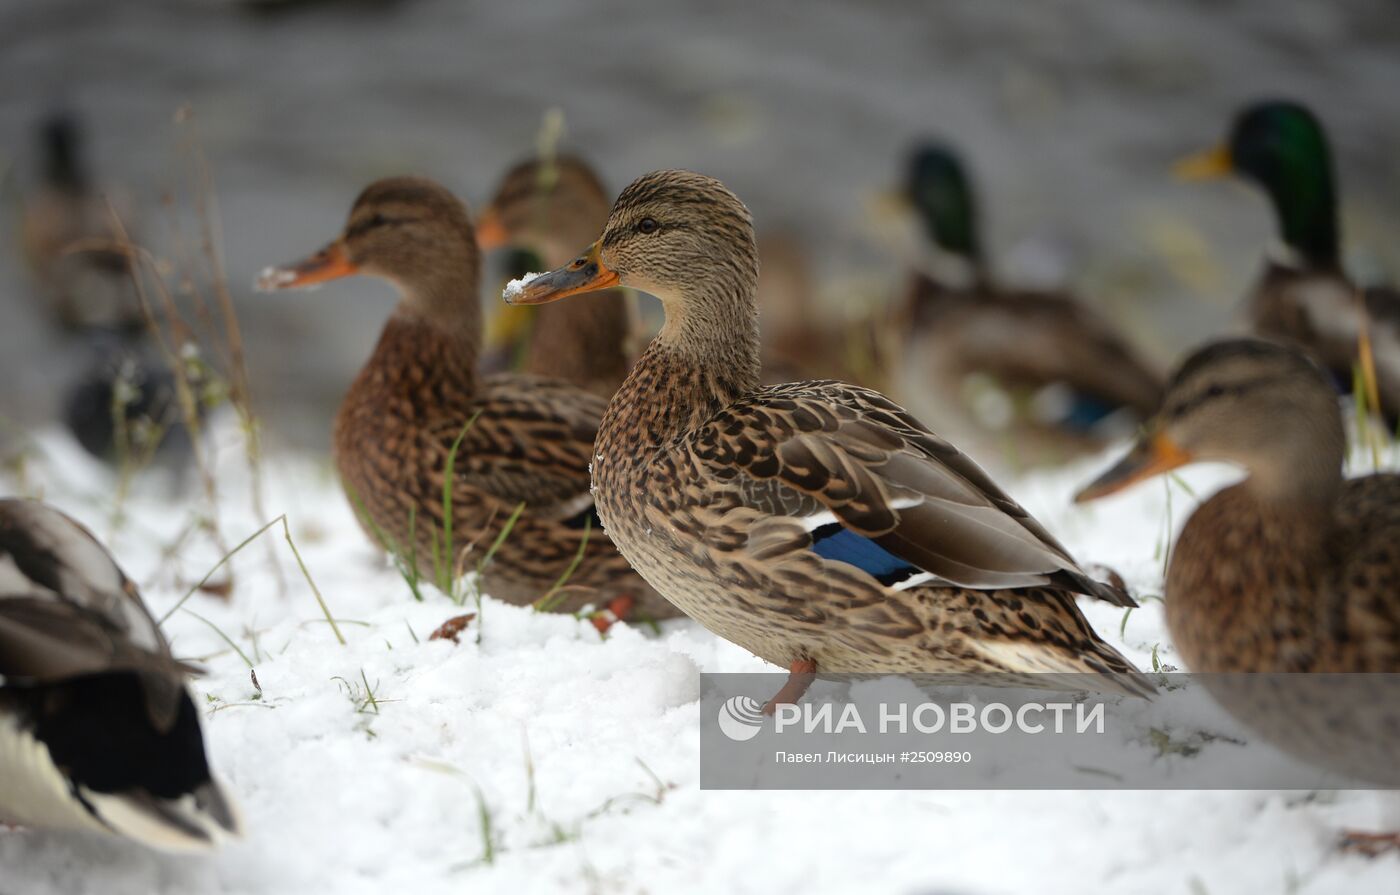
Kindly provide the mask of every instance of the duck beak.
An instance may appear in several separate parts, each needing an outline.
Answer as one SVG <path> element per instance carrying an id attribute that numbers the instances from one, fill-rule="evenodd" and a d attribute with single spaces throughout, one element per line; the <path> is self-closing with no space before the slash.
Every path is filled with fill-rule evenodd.
<path id="1" fill-rule="evenodd" d="M 475 232 L 479 249 L 484 252 L 507 246 L 509 240 L 508 234 L 498 214 L 494 208 L 487 208 L 478 219 Z"/>
<path id="2" fill-rule="evenodd" d="M 359 272 L 359 267 L 350 260 L 343 240 L 337 240 L 314 254 L 300 261 L 286 266 L 264 268 L 256 283 L 258 291 L 269 292 L 287 289 L 311 287 L 327 281 L 353 275 Z"/>
<path id="3" fill-rule="evenodd" d="M 536 305 L 555 301 L 570 296 L 610 288 L 619 284 L 620 279 L 617 273 L 607 268 L 599 259 L 599 244 L 595 242 L 578 258 L 563 267 L 536 277 L 512 281 L 503 292 L 505 303 L 513 305 Z"/>
<path id="4" fill-rule="evenodd" d="M 1173 165 L 1172 172 L 1176 179 L 1190 181 L 1221 178 L 1230 175 L 1234 169 L 1231 152 L 1228 146 L 1223 144 L 1212 149 L 1197 153 L 1179 160 Z"/>
<path id="5" fill-rule="evenodd" d="M 1077 493 L 1074 498 L 1074 503 L 1085 503 L 1119 491 L 1135 483 L 1166 472 L 1191 462 L 1192 455 L 1178 446 L 1163 433 L 1157 432 L 1143 435 L 1125 457 L 1115 465 Z"/>

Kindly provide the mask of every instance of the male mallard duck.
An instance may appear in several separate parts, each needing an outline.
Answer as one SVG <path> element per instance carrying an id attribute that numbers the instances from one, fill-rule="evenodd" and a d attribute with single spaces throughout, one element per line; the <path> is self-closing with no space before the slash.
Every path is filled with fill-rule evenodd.
<path id="1" fill-rule="evenodd" d="M 1161 379 L 1112 324 L 1071 295 L 1002 287 L 993 278 L 980 244 L 973 192 L 956 153 L 944 146 L 927 142 L 916 149 L 909 162 L 901 197 L 916 213 L 937 257 L 937 263 L 912 275 L 904 303 L 908 345 L 906 392 L 928 403 L 928 410 L 989 447 L 1014 447 L 1017 461 L 1038 463 L 1067 459 L 1080 452 L 1100 448 L 1113 436 L 1128 434 L 1155 409 L 1161 393 Z"/>
<path id="2" fill-rule="evenodd" d="M 594 170 L 578 157 L 564 155 L 525 160 L 508 171 L 476 225 L 478 243 L 482 251 L 503 247 L 531 250 L 547 270 L 571 261 L 574 251 L 594 236 L 605 222 L 609 207 L 607 194 Z M 613 290 L 585 301 L 545 310 L 518 309 L 512 313 L 531 313 L 522 364 L 526 372 L 563 379 L 608 399 L 625 378 L 631 360 L 627 349 L 632 326 L 628 297 L 620 290 Z"/>
<path id="3" fill-rule="evenodd" d="M 40 128 L 43 174 L 39 188 L 24 199 L 21 232 L 25 257 L 42 294 L 60 324 L 71 329 L 98 329 L 129 334 L 143 332 L 144 326 L 133 278 L 131 260 L 125 253 L 102 245 L 116 239 L 107 199 L 95 189 L 83 161 L 79 123 L 69 114 L 54 114 Z"/>
<path id="4" fill-rule="evenodd" d="M 980 468 L 878 392 L 830 380 L 761 387 L 755 295 L 759 262 L 749 210 L 717 180 L 687 171 L 660 171 L 637 180 L 619 195 L 600 238 L 572 264 L 506 290 L 506 301 L 532 305 L 621 284 L 659 297 L 666 321 L 607 408 L 594 450 L 593 481 L 599 515 L 619 550 L 657 590 L 710 630 L 793 673 L 779 700 L 799 698 L 812 672 L 1103 672 L 1104 687 L 1137 693 L 1143 687 L 1130 663 L 1097 637 L 1073 602 L 1077 592 L 1132 606 L 1126 593 L 1090 579 L 1046 530 L 998 488 Z"/>
<path id="5" fill-rule="evenodd" d="M 478 251 L 468 210 L 453 194 L 430 179 L 397 176 L 372 183 L 357 197 L 341 236 L 319 252 L 294 265 L 265 271 L 259 285 L 265 289 L 306 287 L 358 273 L 389 280 L 401 296 L 371 356 L 340 406 L 334 429 L 335 461 L 349 496 L 367 518 L 369 535 L 383 546 L 412 554 L 426 577 L 433 577 L 432 558 L 436 551 L 450 567 L 467 544 L 484 554 L 521 504 L 524 508 L 486 570 L 484 591 L 500 599 L 520 603 L 538 600 L 576 563 L 558 608 L 571 612 L 596 599 L 636 598 L 644 614 L 654 618 L 676 615 L 674 608 L 650 592 L 595 522 L 588 467 L 604 400 L 571 384 L 531 374 L 477 375 L 482 310 L 478 299 Z M 449 455 L 454 457 L 451 497 L 451 548 L 445 551 L 444 481 Z"/>
<path id="6" fill-rule="evenodd" d="M 1331 153 L 1321 123 L 1308 109 L 1292 101 L 1266 101 L 1247 106 L 1234 121 L 1226 144 L 1181 161 L 1176 174 L 1190 180 L 1237 174 L 1262 187 L 1274 206 L 1283 247 L 1270 258 L 1247 301 L 1253 328 L 1261 335 L 1298 343 L 1320 361 L 1346 391 L 1353 384 L 1362 324 L 1361 304 L 1357 297 L 1363 295 L 1381 408 L 1392 423 L 1400 419 L 1400 293 L 1384 288 L 1361 289 L 1351 282 L 1341 267 L 1338 211 Z"/>
<path id="7" fill-rule="evenodd" d="M 198 714 L 183 683 L 191 670 L 177 661 L 134 586 L 87 529 L 47 505 L 30 500 L 0 499 L 0 819 L 36 827 L 106 832 L 157 848 L 184 851 L 208 849 L 241 832 L 235 805 L 212 776 L 207 763 Z"/>
<path id="8" fill-rule="evenodd" d="M 1171 379 L 1162 407 L 1125 458 L 1077 495 L 1079 502 L 1102 497 L 1138 481 L 1194 461 L 1224 461 L 1243 466 L 1249 477 L 1201 503 L 1186 523 L 1171 554 L 1166 583 L 1166 615 L 1172 638 L 1187 666 L 1197 672 L 1400 673 L 1400 474 L 1375 474 L 1344 481 L 1342 471 L 1346 443 L 1340 410 L 1326 374 L 1296 347 L 1249 339 L 1216 342 L 1192 354 Z M 1400 715 L 1376 714 L 1374 702 L 1358 714 L 1390 724 L 1389 733 L 1346 741 L 1333 726 L 1306 724 L 1317 708 L 1300 703 L 1275 713 L 1274 723 L 1256 706 L 1227 706 L 1287 748 L 1323 765 L 1335 758 L 1352 762 L 1350 772 L 1376 770 L 1392 784 L 1399 782 L 1395 736 Z M 1359 759 L 1376 745 L 1391 749 L 1387 761 L 1369 766 Z"/>

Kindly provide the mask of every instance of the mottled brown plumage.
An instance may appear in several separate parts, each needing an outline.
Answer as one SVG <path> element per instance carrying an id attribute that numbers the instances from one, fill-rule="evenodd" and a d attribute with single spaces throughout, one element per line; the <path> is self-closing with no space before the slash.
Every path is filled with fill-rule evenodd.
<path id="1" fill-rule="evenodd" d="M 443 486 L 449 453 L 459 437 L 452 482 L 452 555 L 470 547 L 466 568 L 473 569 L 518 505 L 526 507 L 484 573 L 483 590 L 497 598 L 518 603 L 536 601 L 564 574 L 582 546 L 583 554 L 558 607 L 567 612 L 626 593 L 638 598 L 640 615 L 656 618 L 677 614 L 634 574 L 593 520 L 588 466 L 603 400 L 571 384 L 529 374 L 476 375 L 481 313 L 477 299 L 478 253 L 467 209 L 449 191 L 427 179 L 400 177 L 376 181 L 357 198 L 342 236 L 321 254 L 291 268 L 264 274 L 265 286 L 297 286 L 358 272 L 390 280 L 402 296 L 368 361 L 354 381 L 337 414 L 334 437 L 335 461 L 349 495 L 368 515 L 371 538 L 382 535 L 403 553 L 413 552 L 424 575 L 433 575 L 433 541 L 444 533 Z"/>
<path id="2" fill-rule="evenodd" d="M 1375 474 L 1343 481 L 1345 438 L 1337 399 L 1325 374 L 1297 348 L 1255 340 L 1232 340 L 1210 345 L 1190 357 L 1173 378 L 1161 409 L 1131 453 L 1082 493 L 1080 499 L 1097 498 L 1145 477 L 1195 460 L 1232 462 L 1245 468 L 1249 477 L 1206 500 L 1189 518 L 1172 552 L 1166 583 L 1167 619 L 1174 643 L 1190 670 L 1204 672 L 1400 673 L 1400 474 Z M 1300 745 L 1320 742 L 1348 755 L 1354 750 L 1334 719 L 1323 725 L 1304 703 L 1285 701 L 1268 712 L 1256 705 L 1231 708 L 1285 746 L 1319 762 L 1328 751 Z M 1399 756 L 1392 750 L 1390 780 L 1395 783 Z M 1390 714 L 1391 740 L 1400 727 L 1400 715 Z M 1360 713 L 1370 717 L 1378 706 L 1370 704 Z"/>
<path id="3" fill-rule="evenodd" d="M 606 219 L 610 203 L 600 180 L 589 164 L 573 155 L 524 160 L 508 171 L 481 217 L 477 230 L 483 249 L 507 246 L 536 253 L 547 270 L 569 262 L 578 248 L 596 236 Z M 628 296 L 621 290 L 608 290 L 581 301 L 549 308 L 507 310 L 503 313 L 527 313 L 532 317 L 524 331 L 527 344 L 518 352 L 525 372 L 563 379 L 605 398 L 612 396 L 625 377 L 633 358 L 628 351 L 633 321 Z"/>
<path id="4" fill-rule="evenodd" d="M 920 216 L 929 241 L 940 263 L 912 274 L 900 315 L 907 346 L 903 375 L 905 390 L 914 406 L 985 446 L 1014 452 L 1017 463 L 1037 464 L 1066 460 L 1127 433 L 1154 411 L 1161 396 L 1161 378 L 1108 320 L 1070 294 L 1007 288 L 996 282 L 981 250 L 973 192 L 956 155 L 946 147 L 927 143 L 914 154 L 904 189 L 906 200 Z M 994 388 L 1000 399 L 988 403 L 981 392 Z"/>
<path id="5" fill-rule="evenodd" d="M 555 300 L 615 279 L 658 297 L 666 309 L 666 322 L 609 405 L 597 438 L 593 475 L 599 513 L 615 543 L 649 583 L 709 629 L 775 664 L 827 672 L 1111 672 L 1096 681 L 1102 688 L 1137 693 L 1146 688 L 1131 665 L 1091 631 L 1072 600 L 1077 591 L 1129 604 L 1123 592 L 1088 579 L 1059 544 L 972 462 L 877 392 L 831 380 L 760 387 L 756 309 L 757 256 L 749 211 L 720 182 L 690 172 L 664 171 L 641 177 L 619 195 L 600 240 L 586 255 L 507 297 L 524 303 Z M 831 550 L 846 543 L 859 554 L 842 560 Z"/>

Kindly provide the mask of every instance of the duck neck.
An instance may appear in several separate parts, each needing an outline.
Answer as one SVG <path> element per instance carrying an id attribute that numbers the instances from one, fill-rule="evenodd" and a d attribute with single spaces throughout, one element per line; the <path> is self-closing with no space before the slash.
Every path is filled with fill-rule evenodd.
<path id="1" fill-rule="evenodd" d="M 729 283 L 713 283 L 705 292 L 687 292 L 661 297 L 666 310 L 666 321 L 609 406 L 603 428 L 616 427 L 623 418 L 647 444 L 658 445 L 681 433 L 691 430 L 722 408 L 758 388 L 760 381 L 758 325 L 755 300 L 756 270 Z"/>
<path id="2" fill-rule="evenodd" d="M 411 377 L 415 384 L 449 382 L 470 392 L 475 388 L 475 368 L 480 345 L 481 311 L 476 293 L 477 271 L 470 261 L 436 264 L 432 276 L 415 281 L 393 280 L 400 290 L 401 298 L 369 363 L 370 367 L 391 367 L 399 371 L 411 368 Z"/>
<path id="3" fill-rule="evenodd" d="M 1315 431 L 1294 433 L 1286 442 L 1271 446 L 1267 459 L 1249 463 L 1250 476 L 1243 484 L 1243 489 L 1262 506 L 1276 512 L 1327 513 L 1338 498 L 1343 481 L 1342 469 L 1345 455 L 1345 436 L 1339 417 L 1328 421 Z"/>
<path id="4" fill-rule="evenodd" d="M 1340 242 L 1335 187 L 1329 158 L 1323 150 L 1276 169 L 1262 181 L 1277 215 L 1281 238 L 1285 246 L 1307 267 L 1330 270 L 1338 267 Z"/>

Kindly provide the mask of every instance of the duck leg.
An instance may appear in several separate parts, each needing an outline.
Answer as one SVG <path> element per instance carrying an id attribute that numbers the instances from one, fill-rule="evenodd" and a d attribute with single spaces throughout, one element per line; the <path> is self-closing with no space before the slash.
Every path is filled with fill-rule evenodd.
<path id="1" fill-rule="evenodd" d="M 630 595 L 621 595 L 608 602 L 604 608 L 594 612 L 590 618 L 591 622 L 601 635 L 605 635 L 614 624 L 627 618 L 635 606 L 636 602 L 635 598 Z"/>
<path id="2" fill-rule="evenodd" d="M 1383 854 L 1400 852 L 1400 831 L 1379 833 L 1356 831 L 1343 831 L 1338 848 L 1345 853 L 1360 855 L 1371 859 Z"/>
<path id="3" fill-rule="evenodd" d="M 767 715 L 773 715 L 779 705 L 790 704 L 797 704 L 808 689 L 816 676 L 816 662 L 808 659 L 798 659 L 790 665 L 788 680 L 769 702 L 764 705 L 762 712 Z"/>

